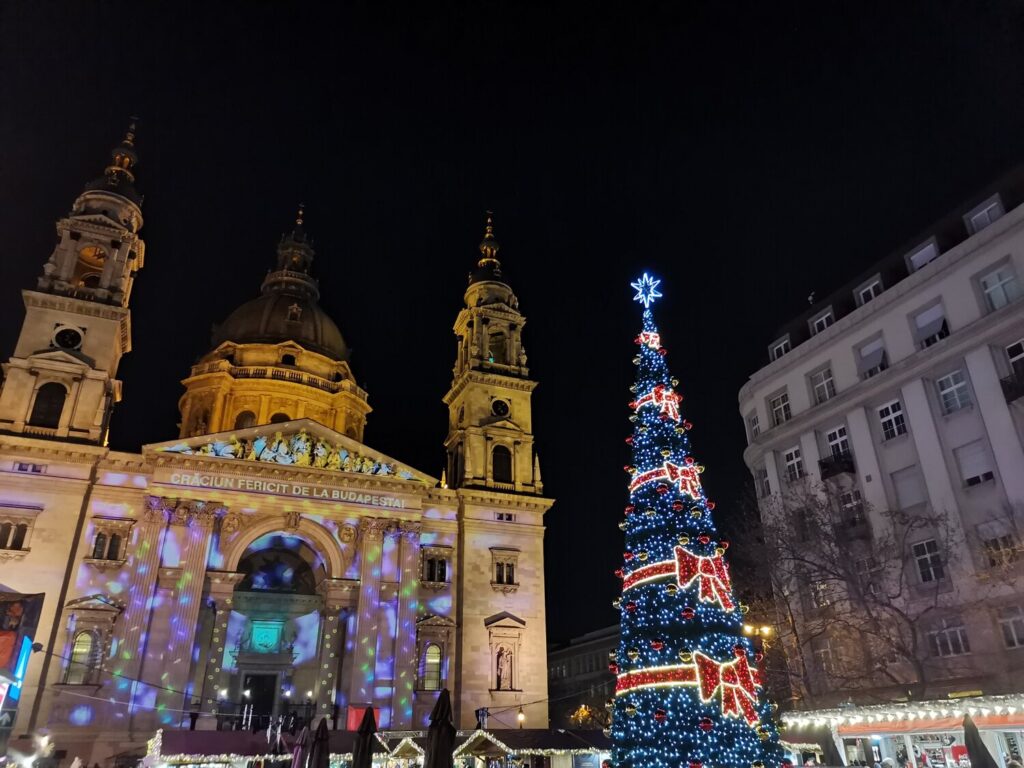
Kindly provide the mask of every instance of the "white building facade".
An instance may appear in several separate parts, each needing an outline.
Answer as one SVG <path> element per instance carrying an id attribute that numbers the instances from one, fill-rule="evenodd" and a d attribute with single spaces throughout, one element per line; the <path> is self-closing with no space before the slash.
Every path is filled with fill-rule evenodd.
<path id="1" fill-rule="evenodd" d="M 1024 594 L 1019 561 L 1024 503 L 1024 280 L 1024 209 L 1020 175 L 997 185 L 794 320 L 769 346 L 770 363 L 753 374 L 739 392 L 739 404 L 748 438 L 744 459 L 754 478 L 762 520 L 768 530 L 789 530 L 789 554 L 776 563 L 775 586 L 790 583 L 797 598 L 780 610 L 780 634 L 788 636 L 789 667 L 799 666 L 798 706 L 827 706 L 849 700 L 937 698 L 966 692 L 992 694 L 1020 691 L 1024 681 Z M 818 544 L 823 527 L 808 512 L 807 498 L 818 499 L 827 512 L 828 546 Z M 856 664 L 839 671 L 839 647 L 852 643 Z M 815 547 L 845 562 L 824 564 L 816 581 Z M 883 636 L 900 630 L 912 629 L 899 641 Z"/>

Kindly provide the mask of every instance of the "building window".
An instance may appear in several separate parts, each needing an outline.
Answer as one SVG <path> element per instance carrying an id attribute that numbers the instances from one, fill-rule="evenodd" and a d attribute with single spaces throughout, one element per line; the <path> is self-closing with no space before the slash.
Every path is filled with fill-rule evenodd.
<path id="1" fill-rule="evenodd" d="M 883 338 L 878 338 L 861 346 L 857 351 L 857 365 L 859 377 L 863 380 L 869 379 L 887 369 L 888 366 Z"/>
<path id="2" fill-rule="evenodd" d="M 971 401 L 967 386 L 966 380 L 961 370 L 957 370 L 940 378 L 935 382 L 943 414 L 948 415 L 970 405 Z"/>
<path id="3" fill-rule="evenodd" d="M 512 454 L 508 447 L 501 445 L 496 445 L 492 451 L 492 477 L 495 482 L 511 484 L 513 482 L 512 463 Z"/>
<path id="4" fill-rule="evenodd" d="M 848 456 L 850 452 L 848 437 L 845 425 L 840 425 L 826 432 L 826 438 L 831 455 L 835 458 L 842 458 Z"/>
<path id="5" fill-rule="evenodd" d="M 981 277 L 979 281 L 989 310 L 994 311 L 1016 300 L 1021 294 L 1016 275 L 1011 265 L 1005 264 L 997 269 Z"/>
<path id="6" fill-rule="evenodd" d="M 441 689 L 441 674 L 442 656 L 440 646 L 429 642 L 426 647 L 423 655 L 421 679 L 421 690 L 430 691 L 437 691 Z"/>
<path id="7" fill-rule="evenodd" d="M 983 440 L 979 439 L 953 450 L 960 469 L 961 476 L 964 486 L 969 487 L 994 479 L 993 467 L 989 452 Z"/>
<path id="8" fill-rule="evenodd" d="M 802 478 L 805 474 L 800 446 L 794 446 L 783 453 L 787 479 L 792 482 Z"/>
<path id="9" fill-rule="evenodd" d="M 495 519 L 498 521 L 511 522 L 515 522 L 516 518 L 515 513 L 507 512 L 495 512 Z"/>
<path id="10" fill-rule="evenodd" d="M 810 376 L 815 403 L 819 405 L 834 397 L 836 393 L 835 385 L 830 367 L 814 373 Z"/>
<path id="11" fill-rule="evenodd" d="M 881 282 L 876 279 L 859 289 L 857 293 L 857 298 L 858 304 L 862 306 L 875 298 L 881 294 L 883 290 Z"/>
<path id="12" fill-rule="evenodd" d="M 824 313 L 815 318 L 811 323 L 811 334 L 815 335 L 825 330 L 832 325 L 835 321 L 831 308 Z"/>
<path id="13" fill-rule="evenodd" d="M 28 523 L 14 523 L 5 521 L 0 526 L 0 549 L 7 550 L 15 550 L 19 551 L 24 549 L 24 544 L 28 529 Z"/>
<path id="14" fill-rule="evenodd" d="M 286 413 L 282 412 L 279 412 L 272 415 L 270 419 L 271 424 L 277 423 L 281 423 L 286 422 L 291 420 L 290 416 Z"/>
<path id="15" fill-rule="evenodd" d="M 998 219 L 1003 215 L 1003 209 L 1000 198 L 988 201 L 964 216 L 965 223 L 969 233 L 972 235 L 977 233 Z"/>
<path id="16" fill-rule="evenodd" d="M 878 412 L 884 441 L 890 440 L 898 436 L 906 434 L 907 430 L 901 403 L 898 399 L 878 408 Z"/>
<path id="17" fill-rule="evenodd" d="M 285 366 L 296 366 L 296 359 L 295 355 L 291 354 L 286 354 L 281 356 L 281 364 Z"/>
<path id="18" fill-rule="evenodd" d="M 908 262 L 912 271 L 917 271 L 939 256 L 938 248 L 936 242 L 929 242 L 908 256 Z"/>
<path id="19" fill-rule="evenodd" d="M 787 393 L 782 393 L 777 396 L 769 399 L 769 409 L 772 415 L 772 422 L 773 426 L 778 426 L 788 421 L 791 417 L 791 409 Z"/>
<path id="20" fill-rule="evenodd" d="M 949 336 L 948 326 L 942 304 L 936 304 L 914 316 L 914 326 L 913 330 L 915 341 L 922 350 Z"/>
<path id="21" fill-rule="evenodd" d="M 254 412 L 246 410 L 241 412 L 236 416 L 233 428 L 237 430 L 250 428 L 256 425 L 256 416 Z"/>
<path id="22" fill-rule="evenodd" d="M 933 656 L 944 657 L 963 655 L 970 653 L 970 649 L 966 629 L 959 618 L 947 618 L 942 620 L 939 626 L 928 633 L 929 646 Z"/>
<path id="23" fill-rule="evenodd" d="M 517 580 L 519 550 L 492 548 L 492 587 L 499 591 L 509 592 L 520 585 Z"/>
<path id="24" fill-rule="evenodd" d="M 1018 605 L 999 609 L 998 618 L 1002 633 L 1005 647 L 1009 649 L 1024 646 L 1024 610 Z"/>
<path id="25" fill-rule="evenodd" d="M 1017 548 L 1013 536 L 1004 532 L 993 532 L 983 539 L 983 545 L 989 566 L 994 568 L 1011 564 L 1017 559 Z"/>
<path id="26" fill-rule="evenodd" d="M 861 494 L 858 489 L 851 489 L 846 491 L 841 492 L 839 498 L 842 517 L 845 524 L 852 527 L 865 524 L 864 511 Z"/>
<path id="27" fill-rule="evenodd" d="M 1019 380 L 1024 380 L 1024 340 L 1020 340 L 1006 347 L 1006 350 L 1013 377 Z"/>
<path id="28" fill-rule="evenodd" d="M 785 337 L 771 346 L 770 351 L 770 357 L 772 361 L 779 359 L 782 356 L 790 351 L 791 347 L 790 342 L 788 337 Z"/>
<path id="29" fill-rule="evenodd" d="M 760 433 L 759 420 L 757 413 L 755 412 L 747 417 L 747 421 L 750 437 L 751 441 L 752 440 L 758 437 Z"/>
<path id="30" fill-rule="evenodd" d="M 51 429 L 55 429 L 59 426 L 67 394 L 66 388 L 61 384 L 54 382 L 48 382 L 39 387 L 37 391 L 31 414 L 28 421 L 29 425 Z"/>
<path id="31" fill-rule="evenodd" d="M 488 350 L 489 352 L 488 361 L 492 363 L 497 362 L 503 364 L 506 362 L 506 338 L 504 332 L 494 332 L 489 335 L 488 340 Z"/>
<path id="32" fill-rule="evenodd" d="M 94 546 L 92 556 L 93 559 L 106 559 L 107 545 L 107 535 L 101 532 L 96 534 L 94 541 Z"/>
<path id="33" fill-rule="evenodd" d="M 447 582 L 447 561 L 444 557 L 436 556 L 424 558 L 423 580 L 427 582 L 433 582 L 438 583 Z"/>
<path id="34" fill-rule="evenodd" d="M 943 580 L 945 576 L 944 569 L 937 542 L 933 539 L 913 544 L 912 549 L 913 556 L 916 562 L 921 582 L 930 583 Z"/>
<path id="35" fill-rule="evenodd" d="M 46 465 L 34 464 L 35 463 L 16 462 L 14 466 L 15 471 L 25 473 L 41 474 L 44 473 Z"/>
<path id="36" fill-rule="evenodd" d="M 71 651 L 69 663 L 65 673 L 64 684 L 77 685 L 87 684 L 92 681 L 96 658 L 96 635 L 90 631 L 81 631 L 75 635 Z"/>
<path id="37" fill-rule="evenodd" d="M 835 667 L 833 654 L 829 643 L 826 638 L 817 649 L 814 650 L 814 655 L 820 669 L 823 674 L 830 677 L 835 674 Z"/>
<path id="38" fill-rule="evenodd" d="M 768 470 L 764 467 L 760 467 L 755 470 L 754 474 L 755 488 L 758 498 L 766 498 L 771 495 L 771 488 L 769 480 Z"/>
<path id="39" fill-rule="evenodd" d="M 819 581 L 815 581 L 810 584 L 810 593 L 812 601 L 814 607 L 819 609 L 828 607 L 831 603 L 831 591 L 827 582 Z"/>

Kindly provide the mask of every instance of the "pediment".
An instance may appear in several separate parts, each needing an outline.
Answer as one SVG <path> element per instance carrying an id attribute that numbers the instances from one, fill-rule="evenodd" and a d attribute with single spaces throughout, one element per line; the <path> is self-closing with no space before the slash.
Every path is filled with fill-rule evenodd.
<path id="1" fill-rule="evenodd" d="M 107 596 L 100 594 L 95 594 L 68 601 L 66 608 L 80 611 L 85 610 L 92 610 L 110 613 L 120 613 L 123 607 Z"/>
<path id="2" fill-rule="evenodd" d="M 392 477 L 401 480 L 422 483 L 430 487 L 437 486 L 437 479 L 400 462 L 353 439 L 309 419 L 290 421 L 147 445 L 143 447 L 144 453 L 156 452 L 222 460 L 272 464 L 300 469 L 319 469 L 350 474 Z"/>
<path id="3" fill-rule="evenodd" d="M 76 223 L 86 223 L 110 229 L 122 229 L 123 224 L 105 215 L 97 213 L 88 213 L 86 214 L 76 214 L 71 217 Z"/>
<path id="4" fill-rule="evenodd" d="M 456 626 L 455 622 L 449 618 L 429 614 L 416 621 L 416 627 L 433 626 L 452 628 Z"/>
<path id="5" fill-rule="evenodd" d="M 526 627 L 526 621 L 506 611 L 504 611 L 484 619 L 484 623 L 485 627 L 500 626 L 507 626 L 511 627 L 517 624 L 522 627 Z"/>
<path id="6" fill-rule="evenodd" d="M 63 364 L 69 364 L 79 367 L 84 364 L 93 369 L 95 363 L 94 359 L 77 351 L 51 348 L 40 350 L 32 353 L 28 359 L 35 361 L 48 361 Z"/>
<path id="7" fill-rule="evenodd" d="M 522 427 L 512 420 L 507 418 L 495 418 L 495 419 L 487 423 L 487 426 L 492 427 L 506 428 L 507 429 L 519 432 L 525 432 Z"/>

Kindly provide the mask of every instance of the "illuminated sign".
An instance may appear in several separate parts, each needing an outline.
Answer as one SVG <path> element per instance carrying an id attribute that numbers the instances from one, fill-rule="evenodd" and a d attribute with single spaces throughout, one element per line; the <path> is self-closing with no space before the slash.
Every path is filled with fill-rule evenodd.
<path id="1" fill-rule="evenodd" d="M 170 474 L 169 483 L 174 485 L 258 493 L 323 500 L 369 506 L 402 509 L 406 507 L 406 500 L 401 498 L 359 491 L 326 487 L 314 484 L 258 478 L 235 477 L 193 472 L 175 472 Z"/>

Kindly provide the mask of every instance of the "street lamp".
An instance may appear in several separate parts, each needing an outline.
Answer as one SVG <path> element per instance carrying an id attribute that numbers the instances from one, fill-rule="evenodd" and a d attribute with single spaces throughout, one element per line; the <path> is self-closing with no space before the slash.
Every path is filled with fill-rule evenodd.
<path id="1" fill-rule="evenodd" d="M 521 730 L 526 719 L 526 717 L 522 707 L 520 705 L 517 716 L 517 720 L 519 724 L 519 727 Z"/>

